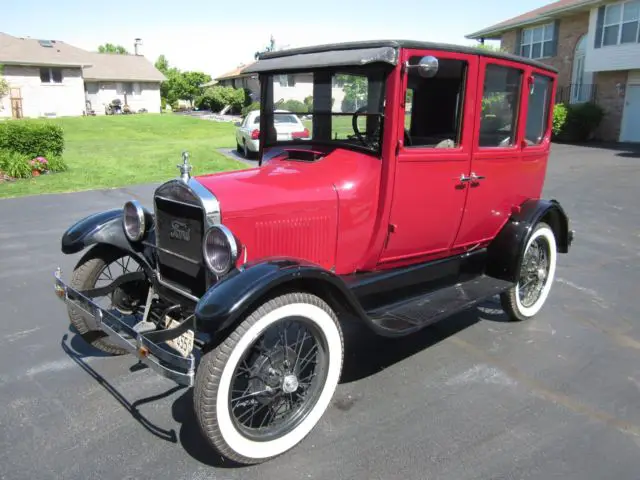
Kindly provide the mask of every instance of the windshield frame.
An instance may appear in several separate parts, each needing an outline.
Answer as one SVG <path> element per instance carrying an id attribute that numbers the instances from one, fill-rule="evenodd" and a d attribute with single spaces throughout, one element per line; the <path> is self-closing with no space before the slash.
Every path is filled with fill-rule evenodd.
<path id="1" fill-rule="evenodd" d="M 386 110 L 389 103 L 389 76 L 394 71 L 394 66 L 381 63 L 374 63 L 365 65 L 353 65 L 267 71 L 259 73 L 260 91 L 260 157 L 262 157 L 264 149 L 306 146 L 308 148 L 315 145 L 333 148 L 341 148 L 361 152 L 381 158 L 384 144 L 385 118 Z M 359 117 L 365 118 L 369 116 L 379 117 L 379 134 L 376 148 L 370 147 L 347 140 L 317 139 L 318 138 L 282 140 L 269 141 L 266 134 L 268 128 L 267 119 L 272 115 L 278 115 L 272 101 L 274 80 L 278 75 L 314 74 L 314 86 L 315 86 L 315 73 L 334 75 L 365 75 L 368 79 L 379 76 L 381 84 L 380 89 L 380 108 L 379 113 L 358 113 Z M 341 117 L 353 117 L 355 112 L 319 111 L 301 114 L 290 112 L 299 117 L 306 115 L 313 116 L 328 115 L 332 118 Z M 272 111 L 266 110 L 268 105 Z"/>

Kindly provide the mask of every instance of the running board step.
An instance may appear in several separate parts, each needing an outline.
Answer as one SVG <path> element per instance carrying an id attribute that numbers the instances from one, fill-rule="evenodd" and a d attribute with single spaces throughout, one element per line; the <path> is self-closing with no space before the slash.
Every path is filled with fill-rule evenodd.
<path id="1" fill-rule="evenodd" d="M 473 306 L 512 287 L 513 283 L 482 275 L 471 280 L 421 295 L 399 302 L 383 306 L 367 312 L 370 319 L 383 333 L 390 335 L 403 335 L 414 332 L 434 323 L 443 318 Z"/>

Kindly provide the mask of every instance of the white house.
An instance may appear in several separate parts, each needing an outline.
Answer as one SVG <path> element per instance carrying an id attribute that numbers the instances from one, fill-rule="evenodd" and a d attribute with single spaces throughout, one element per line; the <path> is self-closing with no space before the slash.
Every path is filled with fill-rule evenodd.
<path id="1" fill-rule="evenodd" d="M 640 0 L 559 0 L 468 35 L 467 38 L 483 41 L 487 39 L 501 40 L 502 48 L 513 53 L 538 60 L 553 66 L 559 70 L 559 93 L 562 101 L 576 103 L 591 101 L 598 103 L 605 110 L 605 117 L 599 129 L 599 136 L 606 140 L 640 142 Z"/>
<path id="2" fill-rule="evenodd" d="M 277 76 L 274 80 L 274 89 L 273 94 L 274 102 L 292 100 L 296 100 L 302 102 L 308 97 L 313 95 L 313 78 L 311 74 L 299 73 L 298 74 L 282 75 Z M 260 87 L 257 74 L 244 74 L 244 70 L 248 68 L 252 63 L 246 65 L 242 64 L 235 69 L 216 78 L 203 86 L 221 85 L 236 88 L 243 88 L 248 90 L 253 101 L 259 101 L 260 95 Z M 333 110 L 337 112 L 341 111 L 341 107 L 344 96 L 344 92 L 342 85 L 334 84 L 332 91 L 332 96 L 334 99 L 334 105 Z"/>
<path id="3" fill-rule="evenodd" d="M 0 118 L 79 116 L 93 111 L 97 114 L 104 114 L 109 103 L 118 98 L 133 111 L 144 109 L 150 112 L 161 112 L 160 83 L 166 79 L 143 55 L 120 55 L 89 52 L 57 40 L 40 40 L 13 36 L 0 32 L 0 56 L 1 74 L 10 86 L 8 94 L 0 98 Z"/>

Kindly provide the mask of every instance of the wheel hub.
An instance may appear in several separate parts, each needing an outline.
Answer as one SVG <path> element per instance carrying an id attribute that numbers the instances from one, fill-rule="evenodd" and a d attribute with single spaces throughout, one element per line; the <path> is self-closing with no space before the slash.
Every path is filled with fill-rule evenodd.
<path id="1" fill-rule="evenodd" d="M 541 267 L 537 269 L 537 277 L 539 281 L 544 281 L 547 273 L 545 268 L 543 267 Z"/>
<path id="2" fill-rule="evenodd" d="M 299 386 L 299 382 L 297 377 L 293 374 L 289 374 L 284 377 L 282 385 L 283 392 L 288 394 L 296 391 Z"/>

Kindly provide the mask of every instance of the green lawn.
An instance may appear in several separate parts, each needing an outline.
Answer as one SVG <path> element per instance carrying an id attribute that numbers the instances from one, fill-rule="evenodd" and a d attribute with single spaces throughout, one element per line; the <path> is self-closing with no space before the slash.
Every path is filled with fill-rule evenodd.
<path id="1" fill-rule="evenodd" d="M 194 175 L 245 167 L 241 163 L 230 159 L 217 152 L 218 148 L 235 146 L 233 123 L 214 122 L 181 115 L 163 114 L 64 118 L 48 120 L 63 126 L 65 134 L 65 151 L 63 157 L 69 167 L 68 171 L 38 177 L 31 179 L 0 183 L 0 197 L 10 197 L 36 194 L 85 190 L 164 181 L 176 177 L 178 173 L 177 164 L 181 162 L 181 153 L 184 149 L 190 152 Z"/>

